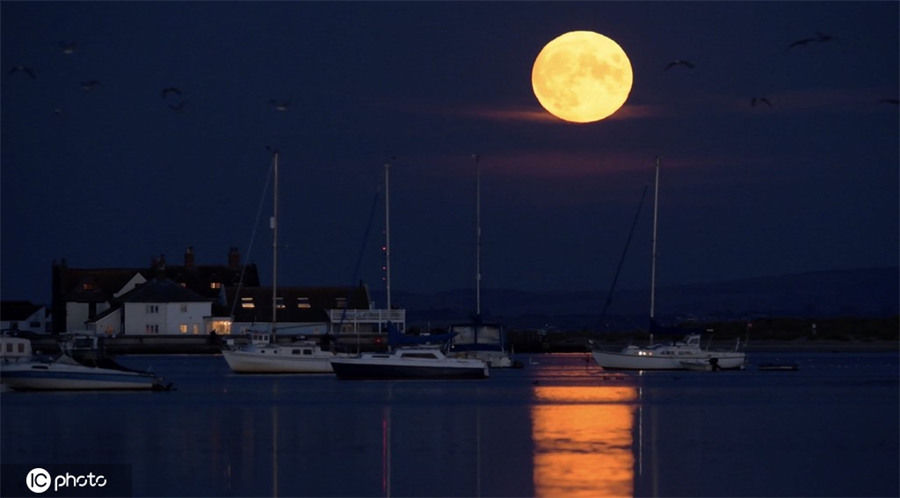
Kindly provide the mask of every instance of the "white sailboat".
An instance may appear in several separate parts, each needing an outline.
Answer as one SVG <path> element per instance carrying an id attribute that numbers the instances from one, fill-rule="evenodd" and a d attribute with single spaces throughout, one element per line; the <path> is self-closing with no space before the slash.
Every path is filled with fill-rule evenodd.
<path id="1" fill-rule="evenodd" d="M 481 317 L 481 266 L 481 205 L 479 155 L 472 155 L 476 169 L 476 224 L 475 279 L 476 301 L 475 317 L 472 323 L 452 324 L 449 331 L 454 334 L 451 345 L 449 356 L 455 358 L 478 359 L 487 362 L 492 368 L 508 368 L 516 366 L 506 348 L 504 332 L 500 324 L 484 323 Z"/>
<path id="2" fill-rule="evenodd" d="M 278 305 L 277 300 L 278 198 L 278 151 L 273 151 L 273 215 L 271 219 L 271 227 L 273 231 L 273 269 L 272 292 L 272 318 L 269 332 L 253 333 L 253 340 L 245 346 L 233 348 L 227 346 L 222 353 L 231 370 L 237 373 L 273 373 L 277 374 L 332 373 L 331 361 L 339 355 L 321 348 L 316 341 L 305 341 L 282 345 L 276 343 Z"/>
<path id="3" fill-rule="evenodd" d="M 700 343 L 700 334 L 688 331 L 682 341 L 665 344 L 652 344 L 654 331 L 658 329 L 655 320 L 655 294 L 659 172 L 659 158 L 657 158 L 655 173 L 653 227 L 652 236 L 650 310 L 651 344 L 643 347 L 630 345 L 618 352 L 595 350 L 591 352 L 596 363 L 604 369 L 647 370 L 698 370 L 743 369 L 745 364 L 745 353 L 741 351 L 719 351 L 703 349 Z"/>

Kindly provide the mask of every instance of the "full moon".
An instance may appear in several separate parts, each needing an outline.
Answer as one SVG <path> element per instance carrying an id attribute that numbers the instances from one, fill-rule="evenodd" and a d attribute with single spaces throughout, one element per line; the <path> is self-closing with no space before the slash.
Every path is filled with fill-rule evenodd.
<path id="1" fill-rule="evenodd" d="M 626 101 L 632 88 L 633 76 L 631 64 L 624 50 L 613 40 L 603 35 L 589 31 L 571 31 L 551 40 L 540 52 L 534 62 L 532 73 L 532 86 L 536 98 L 547 111 L 563 120 L 578 123 L 586 123 L 601 120 L 615 113 Z"/>

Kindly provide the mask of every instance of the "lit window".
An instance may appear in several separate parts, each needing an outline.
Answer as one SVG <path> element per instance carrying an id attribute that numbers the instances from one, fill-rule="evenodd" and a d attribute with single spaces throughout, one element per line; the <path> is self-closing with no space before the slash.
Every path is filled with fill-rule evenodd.
<path id="1" fill-rule="evenodd" d="M 210 284 L 209 284 L 211 289 L 219 289 L 222 287 L 222 283 L 220 282 L 210 282 Z"/>
<path id="2" fill-rule="evenodd" d="M 282 297 L 276 297 L 276 308 L 279 309 L 285 309 L 285 306 Z"/>
<path id="3" fill-rule="evenodd" d="M 186 334 L 188 330 L 188 328 L 187 324 L 181 324 L 179 327 L 179 329 L 182 334 Z"/>
<path id="4" fill-rule="evenodd" d="M 310 309 L 311 305 L 308 297 L 298 297 L 297 300 L 297 308 L 300 309 Z"/>
<path id="5" fill-rule="evenodd" d="M 226 320 L 215 320 L 210 323 L 212 331 L 220 335 L 229 335 L 231 331 L 231 327 L 232 323 Z"/>
<path id="6" fill-rule="evenodd" d="M 199 333 L 199 325 L 197 324 L 193 324 L 193 333 L 194 335 L 198 335 Z"/>
<path id="7" fill-rule="evenodd" d="M 253 298 L 254 297 L 242 297 L 241 300 L 241 304 L 242 308 L 248 309 L 255 308 L 255 304 Z"/>

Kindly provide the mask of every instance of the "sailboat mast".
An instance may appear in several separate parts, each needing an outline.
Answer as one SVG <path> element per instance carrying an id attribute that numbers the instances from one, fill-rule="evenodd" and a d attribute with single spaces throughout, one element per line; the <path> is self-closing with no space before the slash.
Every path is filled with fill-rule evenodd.
<path id="1" fill-rule="evenodd" d="M 385 171 L 384 175 L 385 181 L 385 271 L 386 293 L 386 304 L 387 310 L 391 310 L 391 279 L 390 256 L 390 172 L 390 163 L 384 165 Z"/>
<path id="2" fill-rule="evenodd" d="M 273 266 L 272 289 L 272 340 L 274 343 L 274 336 L 276 332 L 277 312 L 277 267 L 278 261 L 277 257 L 278 237 L 278 162 L 279 154 L 276 150 L 273 155 L 273 215 L 270 223 L 273 234 Z"/>
<path id="3" fill-rule="evenodd" d="M 479 156 L 473 153 L 472 157 L 475 163 L 476 177 L 476 235 L 475 233 L 476 243 L 475 273 L 476 295 L 476 319 L 480 321 L 481 311 L 481 298 L 480 293 L 481 273 L 480 269 L 481 263 L 481 186 L 479 160 Z"/>
<path id="4" fill-rule="evenodd" d="M 656 274 L 657 238 L 658 204 L 659 176 L 660 162 L 660 158 L 657 156 L 655 171 L 654 194 L 653 220 L 652 233 L 651 268 L 650 308 L 650 319 L 653 320 L 655 316 L 655 296 Z"/>

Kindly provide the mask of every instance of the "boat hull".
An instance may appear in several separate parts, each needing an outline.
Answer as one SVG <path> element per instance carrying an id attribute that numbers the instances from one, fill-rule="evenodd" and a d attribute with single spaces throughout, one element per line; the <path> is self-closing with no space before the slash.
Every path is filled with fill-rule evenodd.
<path id="1" fill-rule="evenodd" d="M 741 352 L 717 351 L 706 351 L 702 353 L 689 355 L 667 356 L 639 355 L 616 352 L 593 351 L 592 355 L 596 363 L 604 369 L 617 370 L 697 370 L 703 363 L 711 365 L 709 369 L 743 369 L 745 362 L 745 354 Z"/>
<path id="2" fill-rule="evenodd" d="M 131 372 L 120 372 L 106 369 L 86 367 L 82 370 L 60 369 L 46 369 L 38 370 L 25 368 L 9 369 L 4 369 L 2 373 L 2 383 L 13 390 L 151 390 L 161 388 L 159 381 L 154 375 Z"/>
<path id="3" fill-rule="evenodd" d="M 513 362 L 510 356 L 505 351 L 487 350 L 458 350 L 448 354 L 449 357 L 463 359 L 475 359 L 484 361 L 492 368 L 509 368 L 513 367 Z"/>
<path id="4" fill-rule="evenodd" d="M 489 366 L 483 362 L 477 362 L 473 360 L 472 364 L 462 364 L 458 366 L 443 365 L 439 366 L 431 365 L 403 363 L 372 363 L 357 359 L 332 360 L 332 367 L 338 378 L 344 379 L 478 379 L 489 377 Z"/>
<path id="5" fill-rule="evenodd" d="M 303 356 L 268 354 L 264 354 L 257 351 L 229 350 L 224 350 L 222 354 L 232 371 L 239 373 L 258 373 L 281 374 L 304 373 L 333 373 L 331 362 L 336 356 L 332 354 L 323 354 L 312 356 Z"/>

